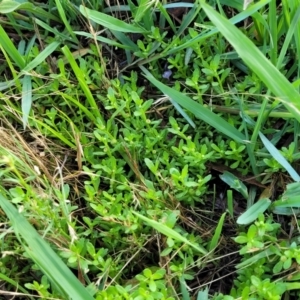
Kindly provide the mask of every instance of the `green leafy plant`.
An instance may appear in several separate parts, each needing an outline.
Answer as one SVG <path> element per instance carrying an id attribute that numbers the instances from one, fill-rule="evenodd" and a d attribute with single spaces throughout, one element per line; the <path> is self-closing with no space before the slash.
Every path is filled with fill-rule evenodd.
<path id="1" fill-rule="evenodd" d="M 86 299 L 274 299 L 299 297 L 299 273 L 297 267 L 299 260 L 297 225 L 299 178 L 297 167 L 299 142 L 299 66 L 297 62 L 300 8 L 292 1 L 283 1 L 279 7 L 275 0 L 264 0 L 249 4 L 222 0 L 213 4 L 202 1 L 169 3 L 162 1 L 90 1 L 83 4 L 78 1 L 52 0 L 38 5 L 32 1 L 18 2 L 6 0 L 0 3 L 0 49 L 3 57 L 0 66 L 1 124 L 0 131 L 1 223 L 6 225 L 2 231 L 0 276 L 6 293 L 23 293 L 29 298 Z M 224 290 L 221 281 L 228 283 Z"/>

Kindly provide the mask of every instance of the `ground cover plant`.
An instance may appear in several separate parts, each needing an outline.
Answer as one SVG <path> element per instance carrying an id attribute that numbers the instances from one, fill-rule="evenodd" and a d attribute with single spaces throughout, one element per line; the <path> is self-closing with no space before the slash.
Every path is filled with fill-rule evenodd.
<path id="1" fill-rule="evenodd" d="M 299 2 L 295 0 L 264 0 L 254 3 L 238 1 L 165 1 L 161 0 L 85 1 L 52 0 L 43 2 L 2 0 L 0 4 L 0 90 L 1 100 L 0 151 L 1 261 L 0 265 L 1 297 L 23 299 L 291 299 L 299 298 L 300 276 L 298 265 L 300 261 L 298 216 L 299 210 L 299 122 L 300 118 L 299 85 Z"/>

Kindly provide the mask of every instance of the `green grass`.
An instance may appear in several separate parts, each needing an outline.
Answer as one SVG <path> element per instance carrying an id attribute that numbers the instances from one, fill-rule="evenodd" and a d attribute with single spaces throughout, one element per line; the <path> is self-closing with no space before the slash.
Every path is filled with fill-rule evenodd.
<path id="1" fill-rule="evenodd" d="M 297 265 L 300 261 L 298 228 L 299 152 L 300 105 L 299 100 L 299 2 L 265 0 L 249 4 L 246 10 L 239 1 L 196 1 L 192 3 L 157 1 L 89 1 L 83 5 L 80 1 L 54 0 L 42 3 L 5 0 L 0 3 L 0 119 L 0 177 L 1 254 L 0 276 L 2 289 L 6 294 L 27 299 L 225 299 L 291 299 L 299 297 L 300 280 Z"/>

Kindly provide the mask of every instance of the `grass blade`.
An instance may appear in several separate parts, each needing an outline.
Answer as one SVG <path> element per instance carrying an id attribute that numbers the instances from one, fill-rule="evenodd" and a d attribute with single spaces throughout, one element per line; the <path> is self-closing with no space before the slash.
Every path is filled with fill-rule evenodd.
<path id="1" fill-rule="evenodd" d="M 2 1 L 0 4 L 0 12 L 1 14 L 5 14 L 10 13 L 16 10 L 21 4 L 17 2 L 13 1 Z"/>
<path id="2" fill-rule="evenodd" d="M 282 166 L 283 166 L 293 179 L 295 181 L 300 181 L 300 177 L 295 170 L 290 164 L 277 149 L 262 133 L 259 133 L 259 135 L 264 145 L 270 153 L 275 160 Z"/>
<path id="3" fill-rule="evenodd" d="M 245 212 L 241 215 L 239 217 L 237 220 L 237 224 L 243 225 L 247 225 L 251 223 L 255 220 L 256 220 L 260 213 L 264 213 L 268 208 L 271 204 L 271 200 L 267 199 L 268 198 L 263 198 L 258 201 Z"/>
<path id="4" fill-rule="evenodd" d="M 200 246 L 190 242 L 190 241 L 174 230 L 165 225 L 154 220 L 148 218 L 140 214 L 133 211 L 132 213 L 136 215 L 142 220 L 159 232 L 177 241 L 187 244 L 192 247 L 199 252 L 203 254 L 207 254 L 207 252 L 204 248 Z"/>
<path id="5" fill-rule="evenodd" d="M 32 87 L 31 76 L 27 75 L 24 76 L 24 77 L 22 89 L 22 115 L 23 127 L 25 131 L 26 126 L 27 126 L 29 114 L 31 109 L 32 101 Z"/>
<path id="6" fill-rule="evenodd" d="M 191 112 L 198 118 L 209 124 L 216 129 L 226 135 L 230 137 L 234 140 L 241 143 L 245 143 L 246 139 L 244 135 L 234 127 L 223 119 L 214 113 L 209 109 L 197 103 L 184 94 L 177 91 L 165 85 L 159 81 L 155 79 L 152 75 L 148 70 L 141 66 L 140 66 L 146 75 L 145 76 L 149 81 L 159 89 L 166 95 L 174 101 L 175 101 L 179 104 L 184 108 Z"/>
<path id="7" fill-rule="evenodd" d="M 16 65 L 21 69 L 23 69 L 25 66 L 25 60 L 23 56 L 21 55 L 20 54 L 17 49 L 14 45 L 9 37 L 6 33 L 2 26 L 0 24 L 0 43 L 3 48 L 11 58 Z"/>
<path id="8" fill-rule="evenodd" d="M 60 16 L 68 32 L 74 40 L 74 42 L 78 43 L 78 40 L 72 29 L 70 24 L 68 20 L 67 19 L 66 15 L 60 0 L 55 0 L 56 6 Z"/>
<path id="9" fill-rule="evenodd" d="M 181 295 L 183 300 L 191 300 L 191 299 L 189 295 L 189 291 L 188 291 L 186 282 L 183 276 L 182 275 L 179 279 L 180 285 Z"/>
<path id="10" fill-rule="evenodd" d="M 209 251 L 213 251 L 217 246 L 221 235 L 224 222 L 226 214 L 227 213 L 223 213 L 221 217 L 215 230 L 215 232 L 210 243 L 209 244 Z"/>
<path id="11" fill-rule="evenodd" d="M 2 1 L 0 4 L 0 13 L 2 14 L 6 14 L 14 12 L 18 10 L 26 11 L 38 16 L 41 18 L 54 20 L 58 22 L 61 20 L 54 15 L 48 12 L 32 3 L 26 2 L 20 3 L 20 0 L 19 2 L 13 1 Z"/>
<path id="12" fill-rule="evenodd" d="M 274 201 L 272 204 L 273 212 L 277 214 L 290 215 L 294 215 L 299 213 L 300 204 L 299 197 L 300 187 L 300 183 L 298 182 L 293 182 L 295 183 L 288 184 L 286 190 L 282 196 L 280 200 Z"/>
<path id="13" fill-rule="evenodd" d="M 207 286 L 204 290 L 198 292 L 197 299 L 198 300 L 207 300 L 209 299 L 208 294 L 209 291 Z"/>
<path id="14" fill-rule="evenodd" d="M 1 273 L 0 274 L 0 278 L 2 282 L 6 282 L 10 284 L 16 288 L 16 290 L 19 290 L 25 294 L 29 299 L 34 300 L 36 299 L 34 297 L 29 297 L 29 292 L 20 285 L 19 282 L 17 282 L 8 277 Z"/>
<path id="15" fill-rule="evenodd" d="M 84 75 L 77 64 L 72 54 L 67 46 L 62 47 L 62 51 L 66 57 L 72 68 L 86 97 L 90 107 L 89 109 L 91 110 L 93 115 L 95 116 L 95 120 L 98 118 L 104 125 L 104 120 L 99 111 L 98 107 L 92 94 L 85 80 Z"/>
<path id="16" fill-rule="evenodd" d="M 96 38 L 99 41 L 107 44 L 112 46 L 124 49 L 132 49 L 134 48 L 130 46 L 125 44 L 121 44 L 113 40 L 97 35 Z M 88 38 L 92 39 L 95 37 L 92 34 L 80 31 L 74 31 L 74 33 L 78 35 L 87 37 Z M 136 48 L 136 46 L 134 43 L 134 47 Z"/>
<path id="17" fill-rule="evenodd" d="M 106 14 L 91 10 L 81 5 L 80 8 L 80 12 L 87 18 L 93 21 L 98 24 L 99 24 L 108 29 L 122 32 L 135 33 L 144 33 L 147 31 L 146 30 L 140 27 L 130 24 L 127 23 L 123 21 L 110 16 Z"/>
<path id="18" fill-rule="evenodd" d="M 29 222 L 21 215 L 11 203 L 0 194 L 0 205 L 13 224 L 16 234 L 21 236 L 27 244 L 26 251 L 34 261 L 49 278 L 54 283 L 64 291 L 66 296 L 67 295 L 73 299 L 84 300 L 93 300 L 93 298 L 70 270 L 52 249 L 39 235 Z"/>
<path id="19" fill-rule="evenodd" d="M 171 98 L 169 99 L 172 104 L 175 108 L 184 118 L 194 129 L 196 126 L 195 124 L 182 108 L 180 106 L 177 102 L 173 101 Z"/>
<path id="20" fill-rule="evenodd" d="M 30 71 L 39 65 L 50 55 L 55 51 L 60 44 L 60 42 L 56 42 L 56 41 L 50 44 L 41 52 L 29 63 L 26 66 L 23 70 L 24 72 L 28 72 Z"/>

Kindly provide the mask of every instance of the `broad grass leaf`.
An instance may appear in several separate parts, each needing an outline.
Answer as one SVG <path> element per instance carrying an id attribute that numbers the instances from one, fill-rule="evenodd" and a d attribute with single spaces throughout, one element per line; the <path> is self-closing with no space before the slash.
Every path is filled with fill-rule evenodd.
<path id="1" fill-rule="evenodd" d="M 25 60 L 23 56 L 19 53 L 17 49 L 14 45 L 9 37 L 1 25 L 0 26 L 0 43 L 1 49 L 3 46 L 3 48 L 15 64 L 21 69 L 23 69 L 25 66 Z"/>
<path id="2" fill-rule="evenodd" d="M 300 213 L 300 209 L 298 208 L 293 207 L 279 206 L 275 206 L 272 210 L 273 213 L 276 214 L 281 215 L 292 216 L 299 215 Z"/>
<path id="3" fill-rule="evenodd" d="M 5 14 L 10 13 L 16 10 L 21 4 L 19 2 L 3 0 L 0 4 L 0 14 Z"/>
<path id="4" fill-rule="evenodd" d="M 279 99 L 290 113 L 300 122 L 300 96 L 298 92 L 283 74 L 272 64 L 254 44 L 251 40 L 225 18 L 215 11 L 212 7 L 201 1 L 201 5 L 206 14 L 219 30 L 235 49 L 241 58 L 257 75 L 272 92 L 275 96 L 279 97 Z"/>
<path id="5" fill-rule="evenodd" d="M 94 299 L 70 270 L 53 250 L 40 236 L 30 223 L 26 219 L 23 215 L 20 214 L 17 210 L 7 199 L 0 195 L 0 205 L 12 223 L 17 236 L 21 236 L 27 245 L 25 248 L 27 252 L 34 261 L 54 284 L 60 288 L 67 296 L 77 300 L 92 300 Z"/>
<path id="6" fill-rule="evenodd" d="M 61 20 L 54 15 L 48 12 L 43 9 L 32 3 L 27 2 L 19 3 L 22 1 L 16 2 L 18 1 L 4 0 L 0 2 L 0 14 L 6 14 L 11 13 L 17 10 L 21 10 L 26 11 L 45 19 L 49 19 L 54 20 L 58 22 Z"/>
<path id="7" fill-rule="evenodd" d="M 93 10 L 91 10 L 81 5 L 80 8 L 80 12 L 87 18 L 93 21 L 98 24 L 99 24 L 108 29 L 122 32 L 135 33 L 144 33 L 147 31 L 146 30 L 142 28 L 125 22 L 103 13 Z"/>
<path id="8" fill-rule="evenodd" d="M 175 90 L 167 86 L 156 79 L 152 75 L 148 70 L 141 66 L 140 67 L 146 75 L 145 76 L 149 81 L 170 98 L 192 113 L 198 118 L 209 124 L 220 132 L 240 143 L 245 143 L 246 139 L 244 135 L 234 127 L 230 124 L 207 108 L 194 101 L 190 98 L 182 93 Z"/>
<path id="9" fill-rule="evenodd" d="M 224 222 L 226 214 L 227 213 L 223 213 L 221 217 L 215 230 L 215 232 L 211 241 L 209 244 L 209 251 L 210 251 L 214 250 L 217 246 L 221 235 Z"/>
<path id="10" fill-rule="evenodd" d="M 246 225 L 251 223 L 256 220 L 259 215 L 259 214 L 263 213 L 267 210 L 271 203 L 271 202 L 269 199 L 265 198 L 263 199 L 261 199 L 258 201 L 248 209 L 242 215 L 241 214 L 237 220 L 237 223 L 241 225 Z"/>
<path id="11" fill-rule="evenodd" d="M 133 214 L 137 215 L 141 220 L 145 221 L 149 225 L 159 232 L 167 236 L 168 237 L 180 242 L 187 244 L 199 252 L 203 254 L 207 254 L 207 251 L 202 247 L 191 242 L 180 234 L 174 230 L 165 225 L 154 220 L 148 218 L 136 212 L 133 212 Z"/>

